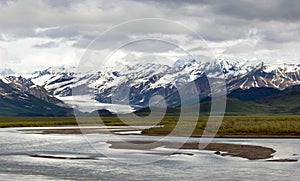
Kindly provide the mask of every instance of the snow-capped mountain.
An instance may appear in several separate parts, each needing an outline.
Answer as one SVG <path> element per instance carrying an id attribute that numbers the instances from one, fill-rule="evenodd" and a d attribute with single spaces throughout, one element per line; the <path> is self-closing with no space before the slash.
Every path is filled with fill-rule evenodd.
<path id="1" fill-rule="evenodd" d="M 36 71 L 31 75 L 26 77 L 11 75 L 8 70 L 0 74 L 0 103 L 4 107 L 18 108 L 27 114 L 36 114 L 37 107 L 38 104 L 48 110 L 47 114 L 54 110 L 66 113 L 71 110 L 57 107 L 57 105 L 62 106 L 72 105 L 83 111 L 92 111 L 96 109 L 106 109 L 112 112 L 121 112 L 125 113 L 134 111 L 132 107 L 144 107 L 148 106 L 150 101 L 153 96 L 158 95 L 164 97 L 167 105 L 171 107 L 183 104 L 192 104 L 211 95 L 211 83 L 225 81 L 227 88 L 227 93 L 229 94 L 238 89 L 247 90 L 253 88 L 270 88 L 275 90 L 294 89 L 300 86 L 300 65 L 290 64 L 274 65 L 262 63 L 253 65 L 242 60 L 222 59 L 211 61 L 205 61 L 201 62 L 193 59 L 176 60 L 172 65 L 163 65 L 155 63 L 144 62 L 131 65 L 121 65 L 116 69 L 109 67 L 102 67 L 100 71 L 95 70 L 83 73 L 77 70 L 76 67 L 53 67 L 40 71 Z M 182 99 L 182 94 L 188 95 L 198 94 L 199 99 L 195 99 L 194 97 Z M 196 85 L 196 90 L 191 88 L 191 85 Z M 219 87 L 215 87 L 214 91 L 218 91 Z M 213 81 L 209 83 L 208 78 Z"/>
<path id="2" fill-rule="evenodd" d="M 47 90 L 43 87 L 36 85 L 31 81 L 27 79 L 20 76 L 17 77 L 13 76 L 6 76 L 0 75 L 0 81 L 2 81 L 4 86 L 4 84 L 5 84 L 16 91 L 25 95 L 29 94 L 35 97 L 44 101 L 52 104 L 65 106 L 63 102 L 56 98 L 52 95 L 49 94 Z M 1 95 L 3 96 L 5 94 L 6 96 L 6 93 L 5 93 Z M 9 94 L 8 92 L 7 96 Z"/>
<path id="3" fill-rule="evenodd" d="M 117 70 L 111 68 L 85 73 L 78 73 L 74 67 L 69 68 L 65 67 L 53 67 L 42 71 L 36 72 L 31 76 L 30 80 L 34 83 L 43 87 L 50 93 L 62 99 L 72 95 L 73 90 L 79 91 L 81 95 L 86 95 L 85 99 L 90 99 L 97 102 L 108 103 L 129 104 L 134 105 L 147 106 L 152 95 L 160 95 L 165 97 L 168 105 L 176 106 L 180 104 L 179 100 L 180 98 L 177 88 L 184 85 L 186 90 L 184 90 L 186 94 L 192 93 L 188 87 L 189 83 L 195 82 L 199 88 L 198 92 L 200 99 L 207 97 L 210 93 L 210 86 L 207 77 L 217 80 L 224 79 L 227 85 L 228 92 L 238 89 L 248 89 L 252 87 L 267 87 L 282 90 L 294 85 L 300 85 L 300 65 L 282 64 L 284 65 L 270 65 L 262 63 L 256 65 L 252 65 L 242 60 L 229 60 L 223 59 L 206 62 L 202 62 L 191 59 L 189 60 L 178 60 L 172 66 L 149 63 L 142 63 L 131 66 L 125 65 Z M 186 103 L 191 103 L 198 100 L 185 100 Z"/>
<path id="4" fill-rule="evenodd" d="M 6 77 L 2 75 L 0 77 L 0 115 L 3 116 L 51 116 L 64 116 L 72 114 L 72 110 L 70 108 L 66 108 L 66 105 L 60 100 L 49 94 L 45 88 L 38 86 L 34 84 L 29 80 L 22 77 L 8 76 Z"/>
<path id="5" fill-rule="evenodd" d="M 231 79 L 228 80 L 228 87 L 229 91 L 234 90 L 238 88 L 243 89 L 248 89 L 252 87 L 267 87 L 276 89 L 281 90 L 283 90 L 289 87 L 300 84 L 300 65 L 289 64 L 277 65 L 273 65 L 261 63 L 252 68 L 253 69 L 245 74 L 241 74 L 236 76 Z"/>
<path id="6" fill-rule="evenodd" d="M 66 89 L 67 86 L 75 83 L 76 82 L 75 77 L 76 79 L 76 68 L 74 67 L 69 67 L 64 66 L 60 67 L 51 67 L 45 70 L 41 71 L 37 71 L 35 72 L 29 77 L 32 82 L 36 85 L 44 87 L 50 94 L 58 96 L 58 95 L 63 96 L 67 96 L 71 95 L 71 89 Z"/>

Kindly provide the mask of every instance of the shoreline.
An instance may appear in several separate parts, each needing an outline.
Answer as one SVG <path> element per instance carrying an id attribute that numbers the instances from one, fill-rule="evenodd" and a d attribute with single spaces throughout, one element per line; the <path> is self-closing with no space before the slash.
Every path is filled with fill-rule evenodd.
<path id="1" fill-rule="evenodd" d="M 237 157 L 244 158 L 251 160 L 260 160 L 272 158 L 274 153 L 277 151 L 272 148 L 252 145 L 233 144 L 229 143 L 207 143 L 189 142 L 185 143 L 171 142 L 160 142 L 138 141 L 121 142 L 117 141 L 111 141 L 106 143 L 111 144 L 110 148 L 117 149 L 122 149 L 145 150 L 151 150 L 160 147 L 183 150 L 199 150 L 214 151 L 216 155 Z M 155 154 L 160 154 L 156 152 Z"/>
<path id="2" fill-rule="evenodd" d="M 124 128 L 120 128 L 123 126 L 116 126 L 119 128 L 114 128 L 114 126 L 111 126 L 111 128 L 89 128 L 79 128 L 75 126 L 71 128 L 69 125 L 68 128 L 64 128 L 64 126 L 62 126 L 57 129 L 59 127 L 55 127 L 47 128 L 43 129 L 43 127 L 39 127 L 39 129 L 31 128 L 33 129 L 22 129 L 22 127 L 17 128 L 17 131 L 20 131 L 25 133 L 26 134 L 98 134 L 96 133 L 102 134 L 106 133 L 107 134 L 111 133 L 118 134 L 118 132 L 141 131 L 144 129 L 139 129 L 127 128 L 125 125 Z M 300 139 L 300 135 L 294 135 L 288 134 L 284 135 L 272 135 L 260 134 L 262 135 L 256 134 L 251 134 L 233 135 L 227 134 L 229 135 L 216 135 L 212 138 L 236 138 L 255 139 Z M 143 133 L 139 134 L 125 134 L 128 135 L 135 135 L 154 136 L 166 136 L 166 134 L 152 134 Z M 192 135 L 188 137 L 195 138 L 211 138 L 210 136 L 204 136 Z M 183 137 L 185 136 L 175 135 L 173 136 L 178 137 Z"/>
<path id="3" fill-rule="evenodd" d="M 298 162 L 298 160 L 286 158 L 280 159 L 273 159 L 273 154 L 277 151 L 271 147 L 262 146 L 254 145 L 247 145 L 236 143 L 232 143 L 212 142 L 208 143 L 190 142 L 155 141 L 155 139 L 152 141 L 146 141 L 142 138 L 138 138 L 141 140 L 131 140 L 127 142 L 109 141 L 105 140 L 107 144 L 110 144 L 109 148 L 114 149 L 141 150 L 150 151 L 144 154 L 155 154 L 168 156 L 173 155 L 180 154 L 192 156 L 192 153 L 187 153 L 183 150 L 200 150 L 213 151 L 215 155 L 236 157 L 243 158 L 250 160 L 262 160 L 272 162 Z M 46 128 L 30 128 L 26 129 L 18 128 L 15 130 L 21 132 L 21 134 L 59 134 L 63 135 L 78 134 L 117 134 L 121 136 L 124 135 L 138 135 L 147 137 L 149 135 L 143 134 L 130 134 L 130 132 L 135 131 L 141 131 L 144 129 L 140 128 L 133 129 L 128 127 L 116 126 L 117 127 L 111 126 L 113 127 L 93 128 L 89 127 L 89 128 L 68 127 Z M 299 139 L 299 137 L 295 137 L 274 135 L 272 137 L 264 135 L 252 137 L 248 135 L 236 135 L 228 137 L 218 136 L 213 138 L 242 139 L 251 139 L 255 138 L 262 139 L 266 138 L 273 139 L 273 138 L 280 139 Z M 161 147 L 170 149 L 171 150 L 162 152 L 154 149 Z M 172 152 L 172 149 L 179 149 L 175 152 Z M 128 134 L 124 134 L 124 132 L 128 132 Z M 162 135 L 156 135 L 159 136 L 164 136 Z M 154 135 L 148 137 L 154 136 Z"/>
<path id="4" fill-rule="evenodd" d="M 87 117 L 80 121 L 80 125 L 78 125 L 79 121 L 72 117 L 16 117 L 0 118 L 0 127 L 12 128 L 17 127 L 19 130 L 22 127 L 31 127 L 34 129 L 37 127 L 42 128 L 43 126 L 52 127 L 51 131 L 45 131 L 40 133 L 45 134 L 81 134 L 81 130 L 75 130 L 82 126 L 124 126 L 125 130 L 128 123 L 129 126 L 142 126 L 144 125 L 151 126 L 142 130 L 138 130 L 144 135 L 149 136 L 164 136 L 172 133 L 177 124 L 178 118 L 177 116 L 167 115 L 158 123 L 153 124 L 153 121 L 143 122 L 139 119 L 133 119 L 129 117 L 127 124 L 118 119 L 116 116 L 108 117 L 102 117 L 100 123 L 98 117 Z M 300 117 L 295 115 L 267 116 L 257 116 L 249 115 L 247 116 L 225 116 L 221 124 L 218 128 L 218 134 L 213 137 L 218 138 L 264 138 L 262 139 L 271 138 L 281 138 L 296 139 L 300 138 Z M 205 129 L 207 121 L 207 117 L 199 117 L 197 125 L 194 125 L 194 130 L 191 136 L 189 132 L 186 136 L 198 138 L 201 137 Z M 54 130 L 59 127 L 63 129 L 66 126 L 72 126 L 74 127 L 74 131 L 67 130 L 64 132 Z M 190 124 L 188 116 L 184 118 L 183 129 Z M 181 130 L 172 136 L 185 136 L 184 130 Z M 91 130 L 83 129 L 85 134 L 93 133 L 97 133 L 97 131 L 90 129 Z M 133 134 L 128 131 L 127 135 Z M 151 127 L 152 125 L 157 125 L 157 127 Z"/>

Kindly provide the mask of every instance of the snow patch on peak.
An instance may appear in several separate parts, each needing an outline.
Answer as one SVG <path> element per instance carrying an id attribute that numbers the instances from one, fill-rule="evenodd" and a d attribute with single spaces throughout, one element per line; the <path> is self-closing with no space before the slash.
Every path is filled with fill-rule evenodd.
<path id="1" fill-rule="evenodd" d="M 292 73 L 300 71 L 300 65 L 290 64 L 266 64 L 262 63 L 262 70 L 267 73 L 278 72 Z"/>
<path id="2" fill-rule="evenodd" d="M 278 67 L 275 65 L 267 64 L 269 65 L 264 64 L 266 65 L 263 65 L 263 71 L 267 73 L 271 73 L 277 69 Z"/>
<path id="3" fill-rule="evenodd" d="M 188 57 L 182 59 L 178 59 L 178 60 L 174 62 L 173 67 L 184 66 L 191 64 L 195 62 L 196 62 L 196 60 Z"/>
<path id="4" fill-rule="evenodd" d="M 0 81 L 1 79 L 4 83 L 8 84 L 9 82 L 6 78 L 5 76 L 4 78 L 4 76 L 0 74 Z"/>

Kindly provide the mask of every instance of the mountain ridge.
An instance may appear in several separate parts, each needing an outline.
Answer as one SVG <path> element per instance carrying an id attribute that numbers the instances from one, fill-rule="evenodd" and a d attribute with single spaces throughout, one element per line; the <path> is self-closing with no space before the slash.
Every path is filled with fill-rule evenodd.
<path id="1" fill-rule="evenodd" d="M 3 75 L 0 79 L 0 116 L 67 116 L 72 115 L 72 109 L 67 107 L 62 101 L 49 94 L 47 90 L 42 87 L 36 85 L 29 80 L 24 78 L 20 76 L 17 77 L 13 76 L 3 77 Z"/>
<path id="2" fill-rule="evenodd" d="M 202 77 L 208 77 L 216 81 L 225 81 L 228 93 L 238 89 L 247 90 L 254 87 L 259 87 L 272 88 L 282 90 L 296 85 L 300 85 L 300 65 L 292 64 L 272 65 L 261 63 L 254 65 L 242 63 L 238 60 L 231 62 L 225 59 L 202 63 L 196 60 L 178 60 L 171 66 L 148 63 L 140 64 L 135 64 L 133 67 L 125 66 L 119 71 L 114 71 L 113 69 L 89 72 L 84 74 L 76 72 L 76 69 L 67 69 L 63 72 L 50 68 L 47 73 L 41 71 L 30 78 L 35 83 L 46 88 L 52 94 L 59 97 L 72 96 L 72 90 L 84 90 L 81 94 L 91 94 L 95 95 L 97 101 L 105 103 L 111 103 L 112 93 L 121 98 L 117 102 L 123 104 L 137 104 L 143 106 L 147 105 L 151 96 L 164 94 L 162 95 L 169 98 L 174 92 L 174 87 L 194 82 L 197 86 L 201 86 L 202 91 L 201 98 L 207 97 L 211 93 L 209 89 L 209 82 Z M 125 100 L 127 95 L 123 95 L 122 91 L 126 92 L 125 89 L 132 91 L 129 100 Z M 161 89 L 165 89 L 164 93 L 160 93 Z M 47 79 L 47 81 L 42 82 L 43 79 Z"/>
<path id="3" fill-rule="evenodd" d="M 147 107 L 150 101 L 152 96 L 161 96 L 165 98 L 168 107 L 173 107 L 189 105 L 204 100 L 211 95 L 210 85 L 210 81 L 221 82 L 223 81 L 226 85 L 228 98 L 236 98 L 241 101 L 256 101 L 281 94 L 284 90 L 297 90 L 300 85 L 300 65 L 292 64 L 273 65 L 262 63 L 252 65 L 238 60 L 232 61 L 223 59 L 207 62 L 202 62 L 193 59 L 189 60 L 176 60 L 172 66 L 149 63 L 139 63 L 129 66 L 118 67 L 118 71 L 111 68 L 99 71 L 95 70 L 83 73 L 77 70 L 76 67 L 51 67 L 41 71 L 37 71 L 25 78 L 21 77 L 0 75 L 0 80 L 17 90 L 34 96 L 39 99 L 55 105 L 66 107 L 68 106 L 58 99 L 67 100 L 65 98 L 77 95 L 82 98 L 82 103 L 95 103 L 93 102 L 121 104 L 137 107 Z M 181 100 L 180 94 L 191 95 L 196 93 L 199 99 L 190 98 L 192 99 Z M 222 91 L 222 87 L 216 86 L 214 92 Z M 193 85 L 196 85 L 197 90 L 187 88 Z"/>

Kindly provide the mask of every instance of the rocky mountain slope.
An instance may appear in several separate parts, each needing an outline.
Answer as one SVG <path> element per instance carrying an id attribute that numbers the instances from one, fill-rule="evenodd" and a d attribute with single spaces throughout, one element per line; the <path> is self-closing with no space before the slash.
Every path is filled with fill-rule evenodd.
<path id="1" fill-rule="evenodd" d="M 176 106 L 180 105 L 178 88 L 182 87 L 181 93 L 188 94 L 194 91 L 186 88 L 190 83 L 196 83 L 200 100 L 210 95 L 210 86 L 207 77 L 211 80 L 218 81 L 222 79 L 226 82 L 228 94 L 237 89 L 247 90 L 253 87 L 264 88 L 273 88 L 279 90 L 283 90 L 295 85 L 300 85 L 300 65 L 283 64 L 281 65 L 270 65 L 262 63 L 253 65 L 241 60 L 229 60 L 223 59 L 210 62 L 202 62 L 194 60 L 178 60 L 172 66 L 150 63 L 136 64 L 132 66 L 125 66 L 116 70 L 112 68 L 103 69 L 99 71 L 93 71 L 85 73 L 78 73 L 75 67 L 68 68 L 66 67 L 52 67 L 43 71 L 35 72 L 29 79 L 36 84 L 45 88 L 49 93 L 61 98 L 72 96 L 72 90 L 76 90 L 78 95 L 91 95 L 92 99 L 104 103 L 110 103 L 127 104 L 143 106 L 147 106 L 152 95 L 160 95 L 166 98 L 168 106 Z M 184 100 L 184 103 L 191 104 L 194 100 Z"/>
<path id="2" fill-rule="evenodd" d="M 16 76 L 10 75 L 10 70 L 3 70 L 3 75 L 0 74 L 1 88 L 0 95 L 3 107 L 12 107 L 21 106 L 24 113 L 35 114 L 39 111 L 46 110 L 44 114 L 52 114 L 55 105 L 55 110 L 61 110 L 64 114 L 68 112 L 70 108 L 62 108 L 67 106 L 62 100 L 71 105 L 75 105 L 79 107 L 85 106 L 84 111 L 91 109 L 97 109 L 94 105 L 100 103 L 102 108 L 106 108 L 105 106 L 110 103 L 122 105 L 128 105 L 128 108 L 123 106 L 124 112 L 132 110 L 131 106 L 136 108 L 147 107 L 152 97 L 156 95 L 164 97 L 167 105 L 171 107 L 190 105 L 201 100 L 205 99 L 211 95 L 210 83 L 219 82 L 223 80 L 226 84 L 228 97 L 242 101 L 251 101 L 260 99 L 264 99 L 270 95 L 275 96 L 279 94 L 284 90 L 299 90 L 300 84 L 300 65 L 285 64 L 279 65 L 272 65 L 261 63 L 253 65 L 241 60 L 228 60 L 224 59 L 208 62 L 202 62 L 190 59 L 176 61 L 172 66 L 150 63 L 139 63 L 131 66 L 125 65 L 116 70 L 113 68 L 103 68 L 98 71 L 92 71 L 83 73 L 78 71 L 75 67 L 51 67 L 42 71 L 38 71 L 27 77 Z M 32 103 L 31 99 L 36 101 L 35 104 L 44 106 L 43 109 L 37 109 Z M 188 96 L 197 93 L 199 100 Z M 193 84 L 196 85 L 196 90 L 191 88 Z M 220 91 L 219 87 L 215 87 L 216 92 Z M 112 108 L 108 110 L 115 112 Z M 183 94 L 187 96 L 183 99 Z M 10 102 L 11 99 L 16 102 Z"/>
<path id="3" fill-rule="evenodd" d="M 72 109 L 66 107 L 66 105 L 60 100 L 51 95 L 42 87 L 35 85 L 31 81 L 26 79 L 22 77 L 17 77 L 11 76 L 5 77 L 1 75 L 0 78 L 0 115 L 3 116 L 66 116 L 72 114 Z"/>

